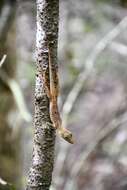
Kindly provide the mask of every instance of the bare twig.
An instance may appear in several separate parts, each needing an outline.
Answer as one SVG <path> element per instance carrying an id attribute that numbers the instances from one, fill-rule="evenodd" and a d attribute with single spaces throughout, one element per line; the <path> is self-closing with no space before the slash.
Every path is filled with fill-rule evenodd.
<path id="1" fill-rule="evenodd" d="M 4 63 L 7 56 L 6 54 L 4 55 L 3 56 L 0 62 L 0 67 L 2 67 L 3 63 Z"/>
<path id="2" fill-rule="evenodd" d="M 0 179 L 0 184 L 4 186 L 5 185 L 7 185 L 7 182 L 1 178 Z"/>
<path id="3" fill-rule="evenodd" d="M 13 95 L 14 99 L 16 103 L 20 113 L 22 117 L 25 121 L 30 122 L 32 119 L 31 115 L 27 109 L 26 105 L 21 89 L 19 85 L 15 80 L 10 78 L 11 77 L 8 77 L 6 73 L 1 69 L 0 72 L 0 76 L 1 80 L 7 84 L 11 91 Z"/>
<path id="4" fill-rule="evenodd" d="M 8 85 L 10 88 L 13 95 L 14 99 L 16 103 L 20 113 L 23 119 L 28 122 L 31 122 L 32 118 L 32 117 L 26 106 L 26 105 L 23 94 L 19 85 L 14 79 L 12 79 L 8 81 Z"/>
<path id="5" fill-rule="evenodd" d="M 117 42 L 112 42 L 109 46 L 110 49 L 123 56 L 127 56 L 127 46 L 121 43 Z"/>
<path id="6" fill-rule="evenodd" d="M 3 189 L 11 189 L 9 190 L 14 189 L 16 188 L 12 185 L 13 184 L 6 182 L 8 181 L 3 180 L 0 176 L 0 187 L 3 186 L 2 190 Z"/>

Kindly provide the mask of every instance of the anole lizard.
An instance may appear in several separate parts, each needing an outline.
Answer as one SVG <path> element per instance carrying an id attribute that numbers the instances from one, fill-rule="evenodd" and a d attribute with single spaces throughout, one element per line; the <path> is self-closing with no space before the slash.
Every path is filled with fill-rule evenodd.
<path id="1" fill-rule="evenodd" d="M 73 144 L 74 142 L 72 134 L 70 131 L 63 127 L 62 126 L 62 122 L 58 108 L 57 100 L 59 93 L 59 85 L 58 74 L 58 70 L 54 64 L 53 66 L 53 63 L 49 46 L 49 43 L 48 46 L 48 59 L 49 69 L 50 87 L 47 83 L 45 79 L 45 87 L 46 93 L 49 99 L 50 103 L 50 117 L 54 127 L 59 135 L 65 140 L 70 143 Z"/>

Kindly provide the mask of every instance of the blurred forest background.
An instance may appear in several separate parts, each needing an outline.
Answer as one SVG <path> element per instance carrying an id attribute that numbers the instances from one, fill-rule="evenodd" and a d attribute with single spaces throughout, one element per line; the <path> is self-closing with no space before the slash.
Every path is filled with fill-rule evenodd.
<path id="1" fill-rule="evenodd" d="M 51 189 L 52 190 L 127 190 L 127 0 L 60 0 L 60 7 L 59 44 L 58 52 L 59 60 L 59 71 L 61 90 L 61 95 L 59 99 L 59 105 L 63 120 L 63 125 L 70 129 L 73 133 L 76 141 L 74 145 L 69 145 L 65 142 L 57 137 L 56 142 L 56 147 L 55 164 Z M 36 20 L 36 2 L 32 0 L 0 0 L 0 58 L 1 60 L 7 56 L 2 66 L 0 66 L 0 190 L 7 190 L 6 182 L 16 185 L 16 189 L 22 190 L 26 188 L 26 178 L 30 164 L 31 159 L 33 130 L 32 123 L 32 118 L 34 111 L 34 100 L 35 58 Z"/>

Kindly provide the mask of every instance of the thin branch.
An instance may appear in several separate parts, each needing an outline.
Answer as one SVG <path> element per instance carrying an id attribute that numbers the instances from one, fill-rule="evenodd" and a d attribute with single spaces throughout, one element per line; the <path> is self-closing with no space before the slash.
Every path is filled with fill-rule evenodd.
<path id="1" fill-rule="evenodd" d="M 31 122 L 32 118 L 31 114 L 28 110 L 26 106 L 26 105 L 23 94 L 19 85 L 14 79 L 12 79 L 8 81 L 8 85 L 10 88 L 13 95 L 14 99 L 16 103 L 20 113 L 23 119 L 27 122 Z"/>
<path id="2" fill-rule="evenodd" d="M 4 186 L 5 185 L 7 185 L 7 182 L 1 178 L 0 179 L 0 184 Z"/>
<path id="3" fill-rule="evenodd" d="M 15 190 L 14 184 L 13 186 L 12 184 L 7 182 L 8 181 L 3 180 L 0 176 L 0 186 L 2 186 L 2 189 L 6 189 Z"/>
<path id="4" fill-rule="evenodd" d="M 7 56 L 6 54 L 4 55 L 3 56 L 0 62 L 0 67 L 2 67 L 3 63 L 4 63 Z"/>
<path id="5" fill-rule="evenodd" d="M 0 72 L 0 77 L 3 82 L 7 84 L 11 91 L 13 95 L 15 101 L 20 113 L 22 118 L 27 122 L 30 122 L 32 119 L 31 115 L 28 110 L 26 106 L 26 105 L 21 89 L 19 85 L 15 80 L 10 78 L 11 77 L 8 77 L 6 73 L 1 69 Z"/>
<path id="6" fill-rule="evenodd" d="M 112 42 L 109 46 L 110 49 L 123 56 L 127 56 L 127 46 L 121 43 L 117 42 Z"/>

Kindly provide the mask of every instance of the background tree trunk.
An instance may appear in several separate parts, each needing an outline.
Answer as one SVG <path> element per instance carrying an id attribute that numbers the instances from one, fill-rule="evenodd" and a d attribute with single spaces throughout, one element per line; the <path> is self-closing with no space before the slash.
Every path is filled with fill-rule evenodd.
<path id="1" fill-rule="evenodd" d="M 50 186 L 52 177 L 53 166 L 54 160 L 54 155 L 55 135 L 55 131 L 51 124 L 49 112 L 49 101 L 44 90 L 44 85 L 42 77 L 42 74 L 45 67 L 48 67 L 48 57 L 47 50 L 47 39 L 49 44 L 52 43 L 52 47 L 50 49 L 53 55 L 52 55 L 55 62 L 57 65 L 57 50 L 58 32 L 58 28 L 59 6 L 59 0 L 37 0 L 37 32 L 36 41 L 37 71 L 36 77 L 35 98 L 35 107 L 34 126 L 35 130 L 34 134 L 33 157 L 32 162 L 32 166 L 29 173 L 27 189 L 32 190 L 34 189 L 39 190 L 48 190 Z M 47 73 L 47 77 L 49 77 L 49 73 Z"/>

